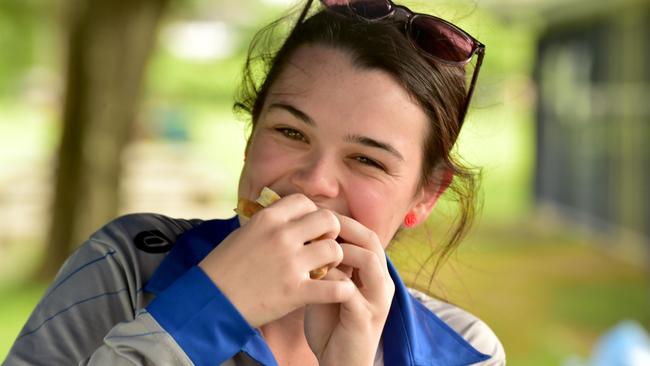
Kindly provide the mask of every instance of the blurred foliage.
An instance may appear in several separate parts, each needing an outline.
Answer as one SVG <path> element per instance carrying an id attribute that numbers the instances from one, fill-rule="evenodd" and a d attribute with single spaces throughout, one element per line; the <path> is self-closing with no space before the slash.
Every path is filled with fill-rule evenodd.
<path id="1" fill-rule="evenodd" d="M 59 54 L 55 47 L 62 43 L 56 38 L 58 30 L 55 25 L 58 20 L 51 16 L 55 7 L 54 3 L 45 2 L 37 0 L 1 0 L 0 5 L 0 49 L 3 55 L 0 59 L 0 95 L 12 95 L 17 92 L 23 87 L 30 70 L 36 66 L 46 63 L 57 63 Z"/>
<path id="2" fill-rule="evenodd" d="M 150 98 L 162 99 L 163 103 L 175 102 L 190 106 L 209 106 L 213 109 L 228 109 L 232 103 L 234 87 L 239 81 L 242 62 L 242 57 L 234 57 L 209 63 L 196 63 L 188 65 L 188 63 L 178 59 L 164 49 L 158 49 L 149 66 L 147 87 L 152 94 Z"/>
<path id="3" fill-rule="evenodd" d="M 0 49 L 4 50 L 4 54 L 9 51 L 12 57 L 0 57 L 0 79 L 2 82 L 0 92 L 7 93 L 7 86 L 17 82 L 17 77 L 27 70 L 34 61 L 35 28 L 37 23 L 37 18 L 36 13 L 38 8 L 31 1 L 10 0 L 6 0 L 0 3 Z"/>

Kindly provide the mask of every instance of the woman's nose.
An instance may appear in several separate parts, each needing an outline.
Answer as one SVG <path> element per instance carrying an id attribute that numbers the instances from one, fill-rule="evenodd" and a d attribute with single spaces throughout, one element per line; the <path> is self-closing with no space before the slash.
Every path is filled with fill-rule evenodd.
<path id="1" fill-rule="evenodd" d="M 339 192 L 339 183 L 337 177 L 336 165 L 333 159 L 322 155 L 310 154 L 305 160 L 301 162 L 292 175 L 291 181 L 302 193 L 311 198 L 329 198 L 336 197 Z"/>

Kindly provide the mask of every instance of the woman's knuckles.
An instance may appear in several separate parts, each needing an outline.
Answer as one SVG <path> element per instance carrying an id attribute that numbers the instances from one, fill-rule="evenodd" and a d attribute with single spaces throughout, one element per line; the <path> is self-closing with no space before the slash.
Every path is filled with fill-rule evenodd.
<path id="1" fill-rule="evenodd" d="M 295 244 L 299 241 L 293 232 L 284 228 L 276 228 L 269 233 L 268 243 L 271 245 L 274 250 L 285 248 L 295 247 Z"/>
<path id="2" fill-rule="evenodd" d="M 378 266 L 379 261 L 376 255 L 372 252 L 364 248 L 354 248 L 353 245 L 348 244 L 346 248 L 345 253 L 342 263 L 350 265 L 355 268 L 373 270 Z"/>
<path id="3" fill-rule="evenodd" d="M 329 247 L 331 248 L 332 252 L 332 258 L 331 263 L 335 264 L 333 265 L 338 265 L 343 259 L 344 258 L 344 254 L 343 250 L 339 244 L 334 240 L 330 240 L 329 243 Z"/>
<path id="4" fill-rule="evenodd" d="M 244 228 L 250 229 L 253 228 L 257 229 L 263 225 L 267 225 L 273 222 L 276 216 L 271 213 L 271 208 L 267 209 L 263 209 L 256 213 L 251 217 L 249 222 Z"/>
<path id="5" fill-rule="evenodd" d="M 288 195 L 282 199 L 286 204 L 297 209 L 308 212 L 314 211 L 318 209 L 315 203 L 305 195 L 300 193 L 294 193 L 289 195 Z"/>
<path id="6" fill-rule="evenodd" d="M 313 255 L 317 256 L 320 260 L 318 264 L 332 263 L 336 265 L 341 262 L 344 256 L 343 250 L 339 244 L 335 240 L 331 239 L 324 239 L 316 242 L 313 242 L 307 245 L 314 246 L 316 251 Z"/>
<path id="7" fill-rule="evenodd" d="M 332 239 L 336 238 L 341 230 L 341 226 L 340 222 L 336 216 L 331 210 L 327 209 L 321 208 L 318 212 L 320 220 L 322 224 L 322 227 L 326 229 L 328 234 L 332 235 Z"/>

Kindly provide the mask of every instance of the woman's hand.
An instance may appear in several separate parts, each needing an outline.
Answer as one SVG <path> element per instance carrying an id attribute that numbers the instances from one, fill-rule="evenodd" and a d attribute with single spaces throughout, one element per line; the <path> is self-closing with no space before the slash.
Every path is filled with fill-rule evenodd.
<path id="1" fill-rule="evenodd" d="M 306 306 L 305 325 L 305 333 L 310 346 L 317 357 L 320 365 L 372 365 L 392 300 L 395 288 L 388 271 L 384 250 L 376 234 L 358 222 L 348 217 L 338 216 L 341 225 L 340 236 L 344 241 L 341 245 L 343 252 L 343 259 L 339 268 L 331 268 L 323 282 L 355 283 L 353 295 L 337 304 L 315 304 Z"/>
<path id="2" fill-rule="evenodd" d="M 320 304 L 347 301 L 356 290 L 350 281 L 318 281 L 310 279 L 309 270 L 331 263 L 339 264 L 343 257 L 343 250 L 335 240 L 340 230 L 339 220 L 331 211 L 319 208 L 303 194 L 294 194 L 285 197 L 254 215 L 247 224 L 232 233 L 199 264 L 202 269 L 233 304 L 252 327 L 258 327 L 281 317 L 292 311 L 309 303 Z"/>

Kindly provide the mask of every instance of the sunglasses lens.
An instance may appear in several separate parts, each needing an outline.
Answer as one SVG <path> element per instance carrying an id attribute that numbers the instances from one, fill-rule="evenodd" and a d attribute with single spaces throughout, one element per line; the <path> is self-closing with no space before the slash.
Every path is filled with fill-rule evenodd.
<path id="1" fill-rule="evenodd" d="M 390 14 L 391 10 L 391 5 L 388 0 L 384 1 L 370 0 L 350 0 L 348 3 L 349 8 L 351 8 L 357 15 L 370 20 L 380 19 Z"/>
<path id="2" fill-rule="evenodd" d="M 436 18 L 423 15 L 415 15 L 411 21 L 411 38 L 415 45 L 425 52 L 447 61 L 456 62 L 462 62 L 466 61 L 471 57 L 474 50 L 474 42 L 454 27 Z"/>

